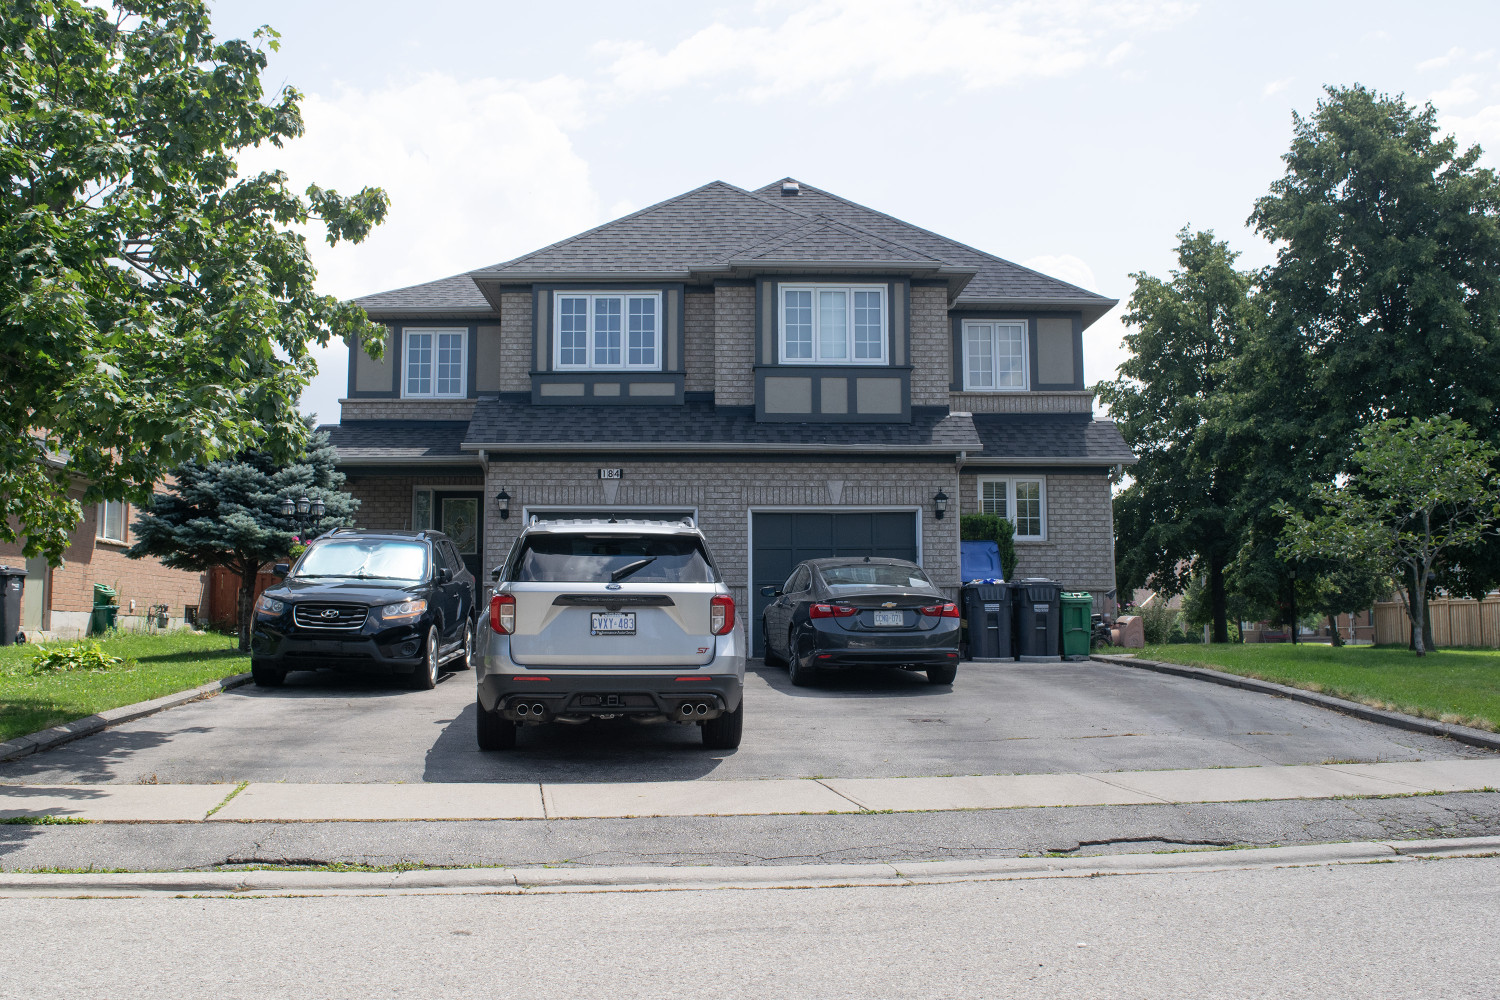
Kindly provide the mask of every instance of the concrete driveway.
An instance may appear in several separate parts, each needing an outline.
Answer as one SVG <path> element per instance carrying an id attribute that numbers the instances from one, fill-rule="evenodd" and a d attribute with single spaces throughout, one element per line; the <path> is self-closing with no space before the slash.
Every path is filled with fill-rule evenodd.
<path id="1" fill-rule="evenodd" d="M 526 730 L 514 752 L 482 754 L 475 747 L 473 676 L 453 673 L 431 692 L 407 691 L 390 683 L 326 672 L 293 674 L 283 690 L 263 690 L 248 686 L 97 734 L 50 752 L 0 765 L 0 783 L 380 782 L 590 782 L 792 777 L 875 777 L 1142 770 L 1311 763 L 1425 760 L 1488 755 L 1448 740 L 1400 731 L 1274 697 L 1098 662 L 1031 665 L 964 665 L 952 689 L 930 687 L 923 676 L 878 669 L 834 676 L 818 689 L 792 688 L 784 670 L 756 663 L 747 677 L 745 738 L 738 752 L 705 751 L 695 726 L 608 723 Z"/>

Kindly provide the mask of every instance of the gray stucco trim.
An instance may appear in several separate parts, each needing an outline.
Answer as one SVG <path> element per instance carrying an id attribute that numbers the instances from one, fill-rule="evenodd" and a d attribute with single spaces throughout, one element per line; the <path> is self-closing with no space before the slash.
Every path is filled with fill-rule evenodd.
<path id="1" fill-rule="evenodd" d="M 1072 383 L 1042 383 L 1038 381 L 1038 319 L 1045 316 L 1054 317 L 1060 314 L 1044 311 L 992 310 L 976 310 L 965 307 L 950 309 L 951 361 L 950 392 L 973 392 L 1003 394 L 1016 394 L 1024 390 L 970 390 L 963 387 L 963 352 L 962 331 L 963 321 L 1023 320 L 1027 325 L 1027 366 L 1029 383 L 1027 391 L 1039 392 L 1052 391 L 1084 391 L 1082 331 L 1085 325 L 1079 313 L 1070 314 L 1073 321 L 1073 357 L 1074 379 Z"/>
<path id="2" fill-rule="evenodd" d="M 911 366 L 873 365 L 772 365 L 755 365 L 755 413 L 757 422 L 834 423 L 911 423 Z M 860 413 L 856 411 L 857 404 L 853 398 L 848 399 L 844 413 L 822 413 L 823 379 L 828 378 L 852 381 L 861 378 L 900 378 L 900 411 L 888 413 Z M 768 377 L 807 377 L 810 381 L 810 412 L 767 412 L 766 381 Z"/>
<path id="3" fill-rule="evenodd" d="M 955 456 L 966 450 L 972 453 L 973 445 L 894 445 L 872 444 L 851 445 L 787 443 L 738 443 L 731 445 L 709 442 L 644 443 L 637 441 L 587 443 L 536 441 L 523 443 L 501 442 L 465 442 L 461 447 L 464 452 L 484 451 L 492 455 L 502 453 L 599 453 L 628 454 L 634 459 L 646 451 L 664 454 L 717 454 L 735 455 L 754 453 L 770 454 L 845 455 L 889 456 L 904 455 L 942 455 Z"/>
<path id="4" fill-rule="evenodd" d="M 390 346 L 383 358 L 391 362 L 391 384 L 387 390 L 358 390 L 356 386 L 358 355 L 363 349 L 358 341 L 349 346 L 347 395 L 347 399 L 376 399 L 399 398 L 400 361 L 399 346 L 400 324 L 388 324 L 386 328 Z"/>
<path id="5" fill-rule="evenodd" d="M 685 375 L 680 372 L 665 372 L 638 370 L 607 371 L 603 370 L 578 371 L 561 370 L 550 372 L 531 372 L 532 390 L 529 401 L 532 405 L 553 406 L 579 406 L 666 405 L 681 404 L 684 400 Z M 673 391 L 668 395 L 631 395 L 628 385 L 641 383 L 670 384 Z M 584 394 L 576 396 L 557 396 L 543 395 L 543 385 L 577 385 L 584 386 Z M 606 396 L 596 394 L 595 385 L 611 383 L 621 385 L 618 395 Z"/>

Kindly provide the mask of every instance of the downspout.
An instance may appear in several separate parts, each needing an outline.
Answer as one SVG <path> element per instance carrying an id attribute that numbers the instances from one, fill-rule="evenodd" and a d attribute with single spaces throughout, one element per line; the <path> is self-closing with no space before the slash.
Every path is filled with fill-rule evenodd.
<path id="1" fill-rule="evenodd" d="M 961 520 L 963 509 L 961 473 L 967 458 L 966 448 L 958 453 L 955 463 L 955 487 L 954 502 L 956 525 L 955 535 L 956 539 L 955 552 L 956 564 L 959 568 L 958 573 L 958 589 L 961 594 L 964 583 L 962 569 Z"/>

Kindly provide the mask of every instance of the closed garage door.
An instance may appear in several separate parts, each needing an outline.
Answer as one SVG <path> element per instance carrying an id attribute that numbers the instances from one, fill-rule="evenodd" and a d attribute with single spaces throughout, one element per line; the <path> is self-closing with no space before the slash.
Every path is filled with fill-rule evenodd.
<path id="1" fill-rule="evenodd" d="M 882 556 L 917 561 L 916 512 L 861 512 L 830 513 L 808 512 L 752 512 L 751 593 L 752 614 L 749 624 L 755 656 L 763 655 L 763 637 L 761 633 L 761 613 L 770 599 L 759 594 L 762 587 L 779 587 L 799 562 L 808 559 L 831 556 Z"/>

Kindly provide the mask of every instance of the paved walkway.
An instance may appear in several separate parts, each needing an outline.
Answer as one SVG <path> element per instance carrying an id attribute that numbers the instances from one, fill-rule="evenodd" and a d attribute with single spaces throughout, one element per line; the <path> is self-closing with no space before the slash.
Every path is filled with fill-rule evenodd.
<path id="1" fill-rule="evenodd" d="M 907 812 L 1393 796 L 1473 791 L 1500 788 L 1500 759 L 1485 759 L 1114 772 L 902 778 L 857 778 L 725 780 L 591 784 L 545 783 L 292 784 L 288 783 L 133 785 L 0 785 L 0 818 L 49 817 L 105 822 L 271 822 L 561 819 Z"/>

